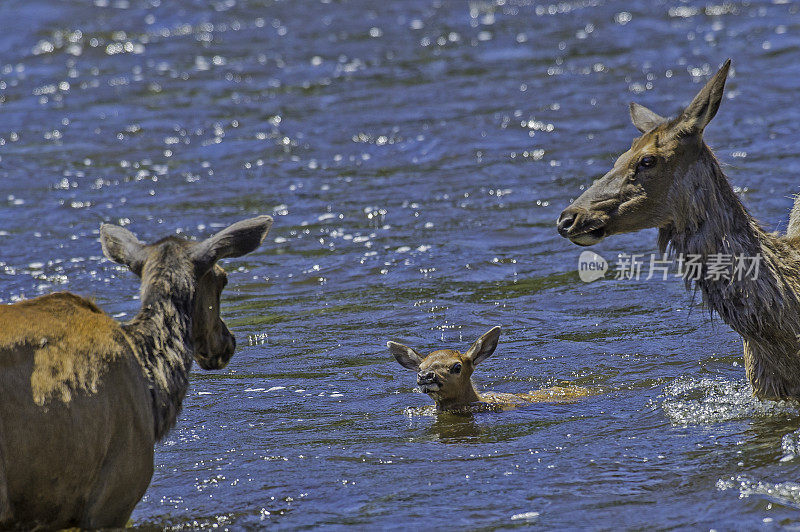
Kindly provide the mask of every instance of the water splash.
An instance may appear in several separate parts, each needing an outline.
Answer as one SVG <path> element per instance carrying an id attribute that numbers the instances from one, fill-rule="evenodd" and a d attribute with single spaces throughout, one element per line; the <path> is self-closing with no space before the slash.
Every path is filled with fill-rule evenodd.
<path id="1" fill-rule="evenodd" d="M 783 453 L 783 455 L 780 461 L 785 462 L 794 460 L 800 457 L 800 431 L 796 431 L 783 435 L 781 442 L 781 446 Z"/>
<path id="2" fill-rule="evenodd" d="M 760 400 L 753 396 L 751 386 L 745 381 L 730 381 L 722 379 L 697 378 L 684 376 L 677 379 L 665 386 L 663 394 L 659 398 L 663 411 L 674 425 L 710 424 L 736 420 L 764 417 L 791 416 L 799 414 L 797 406 L 787 402 Z"/>
<path id="3" fill-rule="evenodd" d="M 764 496 L 781 504 L 800 509 L 800 483 L 788 481 L 775 483 L 756 480 L 746 475 L 736 475 L 726 479 L 719 479 L 716 484 L 718 491 L 724 491 L 732 489 L 738 489 L 739 493 L 739 498 L 748 498 L 752 496 Z"/>
<path id="4" fill-rule="evenodd" d="M 426 405 L 428 406 L 416 407 L 408 407 L 404 409 L 404 415 L 409 418 L 413 418 L 419 416 L 436 417 L 437 411 L 434 405 Z"/>

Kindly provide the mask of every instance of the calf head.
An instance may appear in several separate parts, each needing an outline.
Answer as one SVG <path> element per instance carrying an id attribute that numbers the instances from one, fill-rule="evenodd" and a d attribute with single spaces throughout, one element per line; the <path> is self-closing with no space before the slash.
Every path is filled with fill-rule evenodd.
<path id="1" fill-rule="evenodd" d="M 493 328 L 475 341 L 465 353 L 448 349 L 435 351 L 424 357 L 410 347 L 391 341 L 387 343 L 390 352 L 400 365 L 417 373 L 417 383 L 422 391 L 430 396 L 438 403 L 466 403 L 478 400 L 471 379 L 475 366 L 490 356 L 496 350 L 501 330 L 499 326 Z"/>
<path id="2" fill-rule="evenodd" d="M 168 237 L 150 245 L 142 243 L 129 231 L 119 226 L 108 224 L 101 225 L 100 238 L 105 256 L 111 260 L 125 265 L 135 274 L 141 278 L 140 294 L 143 308 L 156 304 L 159 299 L 168 298 L 178 306 L 184 299 L 190 304 L 176 311 L 191 312 L 191 338 L 193 343 L 195 359 L 203 369 L 221 369 L 228 363 L 235 349 L 235 339 L 220 316 L 220 295 L 227 282 L 227 273 L 216 263 L 220 259 L 245 255 L 256 249 L 267 235 L 272 223 L 272 217 L 260 216 L 238 222 L 203 241 L 195 242 L 176 237 Z"/>

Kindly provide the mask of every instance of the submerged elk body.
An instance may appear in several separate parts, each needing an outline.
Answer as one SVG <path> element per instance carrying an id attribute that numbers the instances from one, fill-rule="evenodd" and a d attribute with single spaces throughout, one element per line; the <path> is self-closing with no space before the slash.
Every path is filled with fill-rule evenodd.
<path id="1" fill-rule="evenodd" d="M 141 309 L 132 320 L 121 325 L 101 311 L 93 302 L 70 293 L 57 293 L 0 307 L 0 528 L 123 527 L 148 486 L 153 472 L 153 445 L 173 427 L 188 386 L 188 372 L 194 359 L 205 369 L 224 368 L 234 351 L 235 340 L 219 316 L 219 297 L 227 276 L 215 261 L 248 253 L 259 246 L 271 226 L 272 218 L 263 216 L 236 223 L 201 243 L 170 237 L 148 246 L 120 226 L 102 225 L 101 240 L 105 256 L 130 268 L 141 280 Z"/>
<path id="2" fill-rule="evenodd" d="M 479 393 L 471 379 L 475 367 L 494 353 L 498 343 L 501 330 L 499 326 L 491 329 L 472 344 L 465 353 L 448 349 L 435 351 L 424 357 L 410 347 L 391 341 L 387 343 L 390 352 L 400 365 L 417 373 L 417 383 L 421 390 L 433 399 L 438 410 L 453 410 L 477 403 L 486 403 L 503 406 L 516 406 L 527 403 L 547 401 L 565 401 L 588 395 L 588 390 L 577 387 L 555 387 L 524 394 L 519 394 L 488 392 Z"/>
<path id="3" fill-rule="evenodd" d="M 658 227 L 658 244 L 662 252 L 669 251 L 680 258 L 690 257 L 699 267 L 687 281 L 687 288 L 694 281 L 707 306 L 743 337 L 746 374 L 757 397 L 774 399 L 800 399 L 800 218 L 800 198 L 795 201 L 786 234 L 775 234 L 764 231 L 738 198 L 714 155 L 703 139 L 703 131 L 719 109 L 730 64 L 729 60 L 675 119 L 666 119 L 640 105 L 631 104 L 631 119 L 642 135 L 634 140 L 631 148 L 620 156 L 610 171 L 595 182 L 561 214 L 558 223 L 559 233 L 578 245 L 592 245 L 611 235 Z M 710 264 L 718 271 L 722 262 L 728 266 L 721 272 L 710 272 Z"/>

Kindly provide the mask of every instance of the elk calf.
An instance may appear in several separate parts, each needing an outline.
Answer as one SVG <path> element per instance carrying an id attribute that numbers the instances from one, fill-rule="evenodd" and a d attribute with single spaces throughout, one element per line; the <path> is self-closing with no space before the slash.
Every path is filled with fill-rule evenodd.
<path id="1" fill-rule="evenodd" d="M 105 256 L 124 265 L 141 278 L 141 309 L 131 321 L 120 325 L 90 301 L 69 293 L 57 293 L 10 305 L 0 305 L 0 529 L 123 527 L 148 486 L 153 472 L 153 445 L 173 427 L 188 386 L 188 373 L 194 358 L 204 370 L 224 368 L 235 350 L 235 340 L 219 316 L 220 294 L 227 281 L 225 271 L 215 263 L 221 258 L 241 256 L 258 248 L 273 222 L 267 215 L 236 223 L 200 243 L 171 236 L 147 246 L 122 227 L 106 224 L 101 227 L 100 238 Z"/>
<path id="2" fill-rule="evenodd" d="M 475 403 L 487 403 L 503 406 L 517 406 L 528 403 L 550 401 L 569 401 L 590 394 L 587 389 L 576 387 L 554 387 L 523 394 L 499 393 L 494 392 L 478 393 L 471 379 L 475 366 L 492 355 L 498 344 L 501 329 L 498 325 L 490 330 L 473 343 L 465 353 L 448 349 L 435 351 L 424 357 L 411 348 L 393 341 L 387 343 L 390 352 L 400 365 L 417 373 L 417 383 L 422 391 L 427 394 L 434 400 L 437 410 L 453 410 Z"/>

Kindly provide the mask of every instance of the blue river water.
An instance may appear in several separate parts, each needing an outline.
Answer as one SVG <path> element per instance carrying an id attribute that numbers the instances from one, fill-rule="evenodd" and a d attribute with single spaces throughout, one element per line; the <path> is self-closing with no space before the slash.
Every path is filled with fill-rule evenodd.
<path id="1" fill-rule="evenodd" d="M 123 223 L 147 242 L 177 232 L 203 237 L 234 221 L 262 213 L 276 218 L 271 233 L 258 252 L 224 263 L 231 281 L 223 297 L 223 315 L 239 341 L 239 350 L 225 370 L 207 373 L 195 366 L 179 425 L 156 448 L 156 469 L 150 488 L 132 516 L 132 525 L 148 529 L 371 527 L 391 528 L 796 529 L 800 524 L 800 419 L 796 405 L 757 401 L 743 377 L 741 340 L 675 279 L 580 281 L 576 268 L 580 249 L 558 236 L 554 223 L 561 210 L 628 148 L 636 133 L 628 118 L 628 103 L 635 100 L 665 115 L 677 113 L 728 56 L 734 60 L 725 100 L 706 134 L 742 199 L 768 230 L 785 229 L 793 195 L 799 192 L 800 5 L 787 1 L 411 0 L 393 2 L 233 0 L 9 0 L 0 4 L 0 302 L 7 302 L 64 289 L 94 298 L 110 315 L 127 320 L 138 310 L 136 277 L 103 259 L 97 236 L 100 222 Z M 438 414 L 384 347 L 391 338 L 427 352 L 443 347 L 462 349 L 495 324 L 504 326 L 498 351 L 475 371 L 478 388 L 512 393 L 571 383 L 604 391 L 580 401 L 461 416 Z M 604 257 L 656 251 L 654 231 L 608 239 L 592 249 Z"/>

